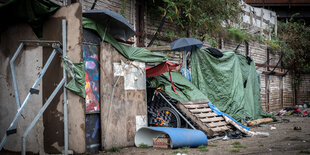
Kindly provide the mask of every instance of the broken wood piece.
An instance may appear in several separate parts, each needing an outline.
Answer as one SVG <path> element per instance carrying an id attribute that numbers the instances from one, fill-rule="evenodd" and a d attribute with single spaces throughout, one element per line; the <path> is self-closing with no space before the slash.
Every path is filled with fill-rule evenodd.
<path id="1" fill-rule="evenodd" d="M 264 123 L 274 122 L 273 121 L 273 119 L 271 118 L 262 118 L 264 119 L 259 119 L 251 121 L 247 123 L 247 126 L 251 126 L 258 125 Z"/>

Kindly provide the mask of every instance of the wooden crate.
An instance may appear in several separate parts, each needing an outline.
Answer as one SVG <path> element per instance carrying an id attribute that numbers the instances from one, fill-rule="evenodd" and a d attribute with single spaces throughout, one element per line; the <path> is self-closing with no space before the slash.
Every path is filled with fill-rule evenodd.
<path id="1" fill-rule="evenodd" d="M 168 138 L 160 137 L 156 137 L 158 138 L 153 138 L 153 147 L 156 148 L 169 148 L 170 144 L 170 139 Z"/>
<path id="2" fill-rule="evenodd" d="M 232 127 L 225 120 L 223 116 L 220 116 L 213 112 L 212 111 L 210 107 L 209 109 L 208 102 L 209 101 L 204 100 L 202 101 L 196 101 L 178 102 L 177 107 L 189 118 L 202 130 L 207 133 L 208 136 L 214 136 L 219 135 L 227 131 L 230 131 Z"/>

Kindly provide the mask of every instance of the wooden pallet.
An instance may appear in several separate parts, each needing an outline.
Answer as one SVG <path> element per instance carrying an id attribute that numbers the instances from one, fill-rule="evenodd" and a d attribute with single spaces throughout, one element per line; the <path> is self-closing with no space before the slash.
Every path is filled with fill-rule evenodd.
<path id="1" fill-rule="evenodd" d="M 208 136 L 214 136 L 219 135 L 227 131 L 230 131 L 232 127 L 225 120 L 223 116 L 220 116 L 213 112 L 212 111 L 210 107 L 209 109 L 208 102 L 209 101 L 204 100 L 202 101 L 196 101 L 178 102 L 177 107 L 189 118 L 202 130 L 207 133 Z"/>

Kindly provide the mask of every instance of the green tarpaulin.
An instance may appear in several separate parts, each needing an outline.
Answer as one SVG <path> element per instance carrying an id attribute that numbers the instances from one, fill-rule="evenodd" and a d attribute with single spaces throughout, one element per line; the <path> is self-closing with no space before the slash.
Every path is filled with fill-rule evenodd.
<path id="1" fill-rule="evenodd" d="M 238 121 L 243 120 L 247 121 L 249 120 L 253 120 L 265 117 L 271 117 L 271 115 L 264 112 L 261 106 L 260 92 L 260 88 L 254 61 L 252 61 L 248 65 L 248 61 L 244 55 L 238 54 L 233 51 L 222 51 L 224 56 L 220 58 L 213 57 L 210 53 L 205 50 L 198 50 L 191 53 L 191 70 L 193 83 L 201 92 L 205 94 L 212 103 L 220 110 L 228 114 L 232 117 Z"/>
<path id="2" fill-rule="evenodd" d="M 178 72 L 171 72 L 173 82 L 174 82 L 178 95 L 173 91 L 168 73 L 156 77 L 148 78 L 149 83 L 151 88 L 162 88 L 166 94 L 175 99 L 181 101 L 208 100 L 214 104 L 219 110 L 226 113 L 238 121 L 244 120 L 246 121 L 253 120 L 265 117 L 272 117 L 272 115 L 264 112 L 261 106 L 259 83 L 253 60 L 249 66 L 246 57 L 240 54 L 237 54 L 232 51 L 223 51 L 224 56 L 221 58 L 216 58 L 204 50 L 193 51 L 191 55 L 191 68 L 193 83 L 192 83 Z"/>
<path id="3" fill-rule="evenodd" d="M 200 90 L 196 88 L 196 86 L 191 83 L 188 79 L 184 77 L 181 73 L 177 72 L 171 72 L 171 74 L 172 80 L 175 86 L 175 88 L 178 94 L 177 94 L 173 91 L 168 72 L 167 72 L 159 76 L 147 78 L 151 88 L 162 88 L 165 93 L 169 96 L 177 100 L 181 101 L 185 101 L 204 100 L 208 100 L 207 96 L 203 94 Z"/>
<path id="4" fill-rule="evenodd" d="M 65 70 L 69 73 L 70 77 L 70 81 L 65 87 L 76 94 L 84 98 L 85 98 L 85 83 L 86 85 L 85 78 L 85 66 L 84 62 L 77 63 L 73 63 L 71 60 L 66 57 L 63 58 L 63 59 Z"/>
<path id="5" fill-rule="evenodd" d="M 24 22 L 28 22 L 26 23 L 30 24 L 34 31 L 38 36 L 41 36 L 42 30 L 43 20 L 55 12 L 59 7 L 59 6 L 53 3 L 48 0 L 9 0 L 5 3 L 0 5 L 0 16 L 2 21 L 0 25 L 0 31 L 1 31 L 7 28 L 10 24 L 14 24 Z"/>
<path id="6" fill-rule="evenodd" d="M 90 19 L 83 17 L 82 22 L 84 28 L 95 30 L 104 40 L 105 41 L 109 43 L 115 48 L 125 57 L 130 60 L 133 60 L 143 62 L 163 62 L 167 60 L 167 56 L 159 53 L 153 53 L 143 48 L 134 47 L 125 45 L 118 42 L 107 32 L 105 34 L 105 30 L 103 26 Z"/>

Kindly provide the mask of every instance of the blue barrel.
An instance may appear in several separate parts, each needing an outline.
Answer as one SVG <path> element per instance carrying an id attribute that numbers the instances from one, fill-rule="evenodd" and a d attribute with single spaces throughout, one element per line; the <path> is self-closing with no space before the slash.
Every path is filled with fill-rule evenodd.
<path id="1" fill-rule="evenodd" d="M 178 148 L 187 146 L 190 147 L 197 147 L 201 145 L 206 145 L 208 144 L 207 137 L 202 131 L 198 130 L 180 128 L 162 127 L 142 127 L 136 132 L 135 139 L 135 144 L 137 147 L 141 144 L 146 144 L 149 146 L 153 146 L 153 138 L 161 137 L 167 135 L 169 136 L 170 140 L 170 147 L 173 148 Z"/>

